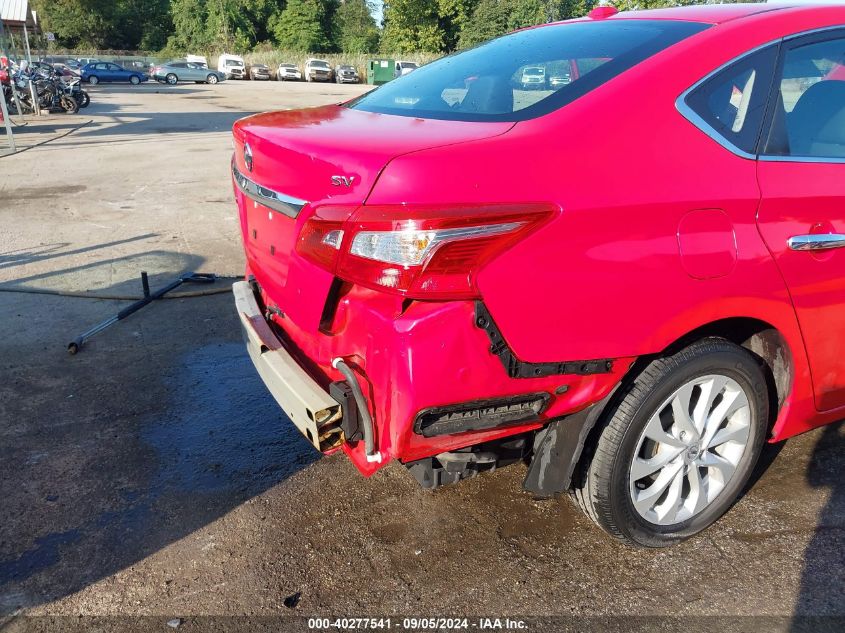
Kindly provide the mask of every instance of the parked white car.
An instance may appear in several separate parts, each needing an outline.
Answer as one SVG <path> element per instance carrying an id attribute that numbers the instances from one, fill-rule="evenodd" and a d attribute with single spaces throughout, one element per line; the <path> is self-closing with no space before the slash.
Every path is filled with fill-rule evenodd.
<path id="1" fill-rule="evenodd" d="M 404 61 L 400 60 L 395 62 L 394 77 L 399 77 L 410 73 L 419 68 L 419 64 L 415 62 L 411 61 Z"/>
<path id="2" fill-rule="evenodd" d="M 302 79 L 302 74 L 295 64 L 289 63 L 283 63 L 278 66 L 276 79 L 279 81 L 284 81 L 288 80 L 299 81 Z"/>
<path id="3" fill-rule="evenodd" d="M 328 61 L 314 58 L 309 58 L 306 62 L 304 72 L 306 81 L 331 81 L 333 77 L 333 73 L 332 68 Z"/>
<path id="4" fill-rule="evenodd" d="M 246 79 L 246 66 L 242 57 L 237 55 L 229 54 L 221 54 L 218 59 L 218 71 L 225 74 L 227 79 Z"/>

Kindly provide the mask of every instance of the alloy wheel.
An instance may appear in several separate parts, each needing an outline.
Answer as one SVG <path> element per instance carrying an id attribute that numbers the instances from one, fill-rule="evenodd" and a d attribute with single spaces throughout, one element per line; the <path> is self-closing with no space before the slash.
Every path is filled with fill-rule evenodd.
<path id="1" fill-rule="evenodd" d="M 665 526 L 678 524 L 698 514 L 711 504 L 732 478 L 749 443 L 751 424 L 751 410 L 748 396 L 740 385 L 728 376 L 711 374 L 693 379 L 680 387 L 655 410 L 640 436 L 629 471 L 629 492 L 634 509 L 649 523 Z"/>

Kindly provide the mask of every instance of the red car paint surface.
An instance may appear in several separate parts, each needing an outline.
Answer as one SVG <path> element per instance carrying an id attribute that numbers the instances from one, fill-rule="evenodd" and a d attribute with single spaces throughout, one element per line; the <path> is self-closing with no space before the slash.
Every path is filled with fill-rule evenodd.
<path id="1" fill-rule="evenodd" d="M 381 462 L 366 461 L 360 441 L 342 446 L 362 472 L 369 475 L 393 458 L 406 462 L 540 427 L 549 420 L 583 409 L 609 395 L 638 358 L 658 354 L 703 328 L 741 318 L 770 325 L 783 341 L 788 379 L 770 439 L 774 442 L 845 416 L 845 334 L 845 254 L 834 251 L 819 255 L 787 250 L 785 240 L 794 235 L 845 231 L 845 163 L 765 161 L 731 152 L 682 115 L 675 103 L 693 84 L 749 51 L 792 35 L 845 24 L 844 7 L 793 8 L 774 5 L 725 5 L 616 14 L 606 20 L 682 20 L 713 25 L 648 58 L 558 110 L 517 123 L 438 120 L 359 111 L 341 105 L 252 116 L 235 124 L 235 166 L 245 174 L 244 146 L 252 147 L 255 182 L 309 202 L 295 220 L 276 216 L 236 191 L 247 258 L 247 275 L 257 279 L 265 304 L 279 310 L 271 317 L 321 384 L 341 379 L 331 360 L 342 356 L 353 363 L 374 419 Z M 530 203 L 548 210 L 543 223 L 490 257 L 471 279 L 478 297 L 422 300 L 346 279 L 338 294 L 331 291 L 336 278 L 344 279 L 343 263 L 323 267 L 296 251 L 303 229 L 314 215 L 350 228 L 371 210 L 395 221 L 451 206 L 524 205 Z M 415 415 L 428 407 L 542 391 L 552 399 L 539 420 L 528 424 L 428 438 L 412 432 Z M 483 301 L 517 359 L 530 363 L 610 359 L 612 371 L 583 376 L 569 374 L 525 379 L 509 377 L 475 320 L 475 300 Z M 349 177 L 350 187 L 331 184 L 337 173 Z"/>

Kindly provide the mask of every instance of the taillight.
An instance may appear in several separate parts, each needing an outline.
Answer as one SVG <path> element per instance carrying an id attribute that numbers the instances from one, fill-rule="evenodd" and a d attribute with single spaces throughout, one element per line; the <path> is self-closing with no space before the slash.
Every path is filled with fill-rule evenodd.
<path id="1" fill-rule="evenodd" d="M 303 256 L 347 281 L 413 298 L 424 299 L 445 299 L 474 298 L 480 296 L 475 282 L 478 273 L 486 263 L 550 219 L 555 213 L 556 207 L 544 204 L 422 207 L 411 205 L 363 206 L 353 213 L 336 207 L 321 207 L 306 223 L 300 234 L 296 250 Z M 344 215 L 350 219 L 342 221 Z"/>

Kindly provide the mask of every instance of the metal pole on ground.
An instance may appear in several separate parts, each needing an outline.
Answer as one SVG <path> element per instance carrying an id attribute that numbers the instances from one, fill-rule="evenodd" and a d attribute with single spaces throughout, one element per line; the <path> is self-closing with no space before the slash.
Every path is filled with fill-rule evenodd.
<path id="1" fill-rule="evenodd" d="M 31 53 L 27 29 L 25 23 L 23 27 L 24 38 L 25 44 L 26 58 L 30 66 L 32 63 Z"/>
<path id="2" fill-rule="evenodd" d="M 0 110 L 6 131 L 7 138 L 9 143 L 10 149 L 12 153 L 16 152 L 16 148 L 8 111 L 6 104 L 5 97 L 0 94 Z"/>
<path id="3" fill-rule="evenodd" d="M 14 153 L 16 149 L 14 138 L 11 126 L 11 122 L 4 94 L 3 96 L 2 87 L 0 87 L 0 113 L 2 117 L 11 152 Z M 8 58 L 8 53 L 5 49 L 5 33 L 2 22 L 0 22 L 0 51 Z M 12 94 L 16 96 L 14 82 L 9 71 L 9 80 Z M 18 110 L 20 113 L 20 105 L 18 104 Z"/>
<path id="4" fill-rule="evenodd" d="M 35 115 L 40 116 L 41 112 L 39 102 L 38 104 L 37 91 L 34 81 L 29 78 L 28 82 L 34 111 Z"/>

